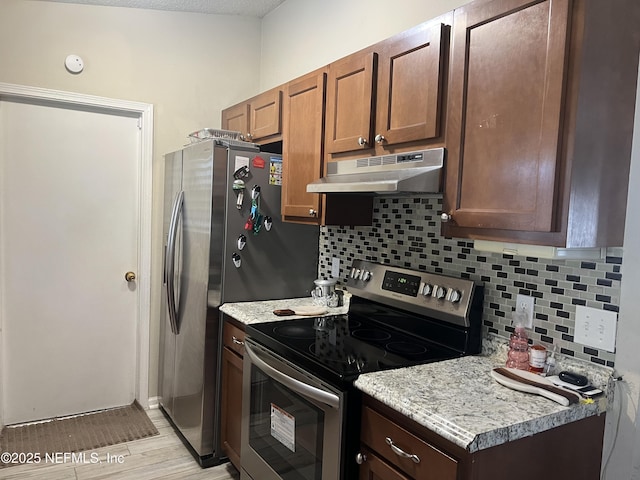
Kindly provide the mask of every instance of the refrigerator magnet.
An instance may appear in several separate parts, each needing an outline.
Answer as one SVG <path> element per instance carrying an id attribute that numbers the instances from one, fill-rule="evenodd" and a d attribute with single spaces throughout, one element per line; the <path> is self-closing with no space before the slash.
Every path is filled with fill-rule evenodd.
<path id="1" fill-rule="evenodd" d="M 249 157 L 247 157 L 238 155 L 235 157 L 234 166 L 234 171 L 237 171 L 243 167 L 247 167 L 247 171 L 248 170 L 249 164 Z"/>

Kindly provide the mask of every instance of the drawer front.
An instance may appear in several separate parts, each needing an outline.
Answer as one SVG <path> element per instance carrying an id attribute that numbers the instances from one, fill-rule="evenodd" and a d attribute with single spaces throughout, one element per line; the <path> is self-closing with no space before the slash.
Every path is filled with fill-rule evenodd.
<path id="1" fill-rule="evenodd" d="M 242 329 L 232 324 L 228 321 L 225 321 L 224 325 L 223 334 L 223 340 L 224 346 L 230 349 L 238 354 L 242 356 L 244 355 L 244 349 L 245 331 Z"/>
<path id="2" fill-rule="evenodd" d="M 361 441 L 389 462 L 413 478 L 425 480 L 456 480 L 458 462 L 435 447 L 404 429 L 379 413 L 365 405 L 362 415 Z M 414 456 L 418 463 L 414 459 L 403 456 L 401 452 Z M 393 445 L 388 445 L 390 440 Z"/>

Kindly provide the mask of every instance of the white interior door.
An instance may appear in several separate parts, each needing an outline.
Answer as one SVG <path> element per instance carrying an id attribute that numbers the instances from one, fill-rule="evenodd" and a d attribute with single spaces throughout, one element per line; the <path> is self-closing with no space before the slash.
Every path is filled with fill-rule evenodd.
<path id="1" fill-rule="evenodd" d="M 1 178 L 0 209 L 0 283 L 3 321 L 2 344 L 4 424 L 11 424 L 107 408 L 132 403 L 136 392 L 136 337 L 138 302 L 135 283 L 125 281 L 125 271 L 135 271 L 138 264 L 138 160 L 140 152 L 140 132 L 136 115 L 125 116 L 94 108 L 73 108 L 52 102 L 0 101 Z"/>

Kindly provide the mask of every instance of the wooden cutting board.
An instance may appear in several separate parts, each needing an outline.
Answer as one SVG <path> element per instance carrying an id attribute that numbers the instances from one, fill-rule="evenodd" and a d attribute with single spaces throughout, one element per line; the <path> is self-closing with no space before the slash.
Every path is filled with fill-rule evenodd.
<path id="1" fill-rule="evenodd" d="M 581 397 L 576 393 L 556 386 L 546 378 L 534 373 L 522 370 L 504 367 L 498 367 L 491 370 L 491 375 L 498 383 L 509 388 L 523 392 L 536 394 L 552 400 L 565 406 L 579 402 Z"/>

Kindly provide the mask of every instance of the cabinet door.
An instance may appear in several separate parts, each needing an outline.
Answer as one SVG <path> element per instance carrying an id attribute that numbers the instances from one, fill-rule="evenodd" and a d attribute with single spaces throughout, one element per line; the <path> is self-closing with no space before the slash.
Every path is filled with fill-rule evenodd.
<path id="1" fill-rule="evenodd" d="M 556 229 L 558 185 L 560 180 L 561 119 L 566 68 L 570 0 L 496 0 L 477 4 L 473 3 L 455 12 L 452 64 L 450 70 L 449 111 L 446 143 L 448 151 L 446 188 L 444 210 L 451 215 L 452 226 L 537 232 L 549 232 Z"/>
<path id="2" fill-rule="evenodd" d="M 441 101 L 441 86 L 445 44 L 443 36 L 448 33 L 443 24 L 437 24 L 409 34 L 393 42 L 385 43 L 379 54 L 377 95 L 375 137 L 376 142 L 388 145 L 437 137 L 440 133 Z"/>
<path id="3" fill-rule="evenodd" d="M 281 132 L 281 113 L 282 93 L 280 89 L 275 89 L 263 93 L 252 99 L 249 106 L 249 141 L 255 141 L 273 135 L 279 135 Z"/>
<path id="4" fill-rule="evenodd" d="M 359 467 L 359 480 L 411 480 L 410 478 L 402 474 L 387 464 L 374 454 L 368 450 L 363 448 L 361 450 L 366 459 Z"/>
<path id="5" fill-rule="evenodd" d="M 372 52 L 367 54 L 355 54 L 333 63 L 329 67 L 327 90 L 327 133 L 326 148 L 329 153 L 334 153 L 358 150 L 364 148 L 369 148 L 373 145 L 372 128 L 374 101 L 373 97 L 377 55 Z"/>
<path id="6" fill-rule="evenodd" d="M 222 353 L 222 373 L 221 434 L 222 449 L 236 468 L 240 470 L 240 450 L 241 420 L 243 361 L 241 357 L 225 346 Z"/>
<path id="7" fill-rule="evenodd" d="M 299 217 L 300 221 L 319 222 L 321 195 L 305 191 L 307 184 L 321 177 L 323 149 L 324 100 L 326 73 L 321 73 L 306 76 L 288 85 L 285 97 L 285 107 L 286 117 L 284 133 L 282 203 L 282 213 L 284 217 Z"/>
<path id="8" fill-rule="evenodd" d="M 222 111 L 222 129 L 240 132 L 246 139 L 248 132 L 248 109 L 249 107 L 247 103 L 243 103 L 228 108 Z"/>

